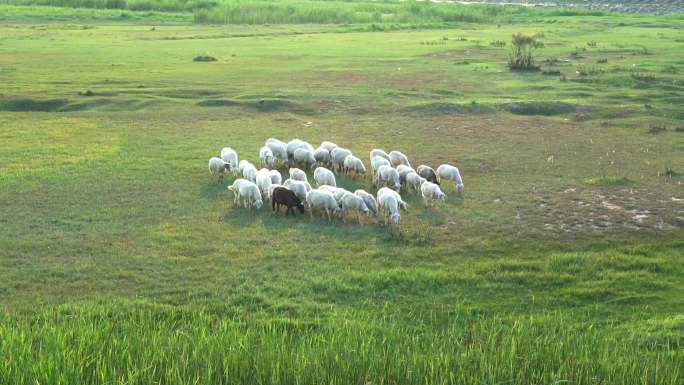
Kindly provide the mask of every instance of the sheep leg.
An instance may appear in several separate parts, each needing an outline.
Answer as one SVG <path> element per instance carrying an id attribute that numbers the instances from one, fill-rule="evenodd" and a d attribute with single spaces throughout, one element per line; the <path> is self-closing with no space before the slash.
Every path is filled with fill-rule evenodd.
<path id="1" fill-rule="evenodd" d="M 330 223 L 331 221 L 332 223 L 332 219 L 330 214 L 330 210 L 327 208 L 325 209 Z"/>
<path id="2" fill-rule="evenodd" d="M 357 220 L 359 225 L 361 225 L 361 221 L 360 216 L 358 210 L 356 213 Z"/>

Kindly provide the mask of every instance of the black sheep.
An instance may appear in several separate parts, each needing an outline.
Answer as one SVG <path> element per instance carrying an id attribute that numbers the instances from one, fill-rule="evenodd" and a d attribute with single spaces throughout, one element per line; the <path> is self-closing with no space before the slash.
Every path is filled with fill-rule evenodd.
<path id="1" fill-rule="evenodd" d="M 294 192 L 287 188 L 283 187 L 277 187 L 273 189 L 271 198 L 272 206 L 273 211 L 279 211 L 281 204 L 287 206 L 286 215 L 290 213 L 293 207 L 297 207 L 302 214 L 305 211 L 304 206 L 300 199 L 296 196 Z"/>

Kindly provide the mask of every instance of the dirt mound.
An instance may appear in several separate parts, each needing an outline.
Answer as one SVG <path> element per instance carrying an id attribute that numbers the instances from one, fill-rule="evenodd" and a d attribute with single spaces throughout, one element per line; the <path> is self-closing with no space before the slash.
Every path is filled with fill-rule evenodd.
<path id="1" fill-rule="evenodd" d="M 492 107 L 476 103 L 462 104 L 443 102 L 438 102 L 432 103 L 414 105 L 402 108 L 400 112 L 409 114 L 432 115 L 465 114 L 492 112 L 494 109 Z"/>
<path id="2" fill-rule="evenodd" d="M 31 111 L 41 111 L 43 112 L 58 111 L 69 103 L 69 99 L 43 99 L 45 100 L 28 98 L 10 98 L 8 99 L 0 99 L 0 111 L 22 112 Z"/>
<path id="3" fill-rule="evenodd" d="M 258 110 L 264 112 L 288 111 L 303 114 L 310 114 L 311 111 L 302 107 L 297 104 L 285 99 L 280 99 L 275 98 L 271 99 L 245 100 L 221 99 L 209 99 L 198 102 L 197 105 L 204 107 L 240 107 Z"/>
<path id="4" fill-rule="evenodd" d="M 538 115 L 549 116 L 566 114 L 575 112 L 579 109 L 575 105 L 564 103 L 542 102 L 528 102 L 524 103 L 513 103 L 502 106 L 504 109 L 514 114 L 521 115 Z"/>

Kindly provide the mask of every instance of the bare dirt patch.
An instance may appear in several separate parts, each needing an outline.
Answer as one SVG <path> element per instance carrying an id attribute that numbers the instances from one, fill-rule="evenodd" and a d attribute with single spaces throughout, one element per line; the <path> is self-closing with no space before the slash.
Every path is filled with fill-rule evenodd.
<path id="1" fill-rule="evenodd" d="M 650 191 L 633 188 L 610 189 L 595 188 L 569 187 L 564 190 L 537 194 L 534 199 L 535 206 L 533 215 L 540 217 L 543 221 L 543 228 L 550 231 L 618 233 L 626 229 L 637 230 L 655 230 L 666 231 L 681 227 L 683 223 L 681 219 L 684 215 L 684 206 L 676 204 L 673 200 Z"/>

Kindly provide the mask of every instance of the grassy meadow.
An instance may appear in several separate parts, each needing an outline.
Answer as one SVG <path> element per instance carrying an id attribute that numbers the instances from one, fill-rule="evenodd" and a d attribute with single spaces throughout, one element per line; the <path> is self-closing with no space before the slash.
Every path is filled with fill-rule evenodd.
<path id="1" fill-rule="evenodd" d="M 307 14 L 306 6 L 332 10 L 328 19 L 280 18 L 284 4 L 251 2 L 263 15 L 250 19 L 230 2 L 175 12 L 81 5 L 47 8 L 44 3 L 5 1 L 0 8 L 0 384 L 603 384 L 680 385 L 684 377 L 684 16 L 644 16 L 568 10 L 430 4 L 406 17 L 365 17 L 421 4 L 295 2 L 291 14 Z M 334 142 L 351 150 L 367 163 L 367 152 L 375 147 L 406 152 L 413 165 L 451 163 L 459 166 L 466 186 L 463 198 L 446 185 L 447 202 L 425 207 L 417 194 L 403 194 L 410 207 L 396 230 L 366 219 L 362 225 L 299 215 L 289 217 L 232 207 L 232 194 L 208 175 L 206 161 L 224 146 L 234 147 L 242 158 L 257 163 L 259 149 L 268 137 Z M 535 52 L 540 71 L 514 72 L 506 68 L 512 34 L 517 32 L 536 34 L 545 46 Z M 344 188 L 373 190 L 368 178 L 337 180 Z M 198 55 L 214 56 L 215 62 L 193 62 Z M 427 15 L 472 15 L 453 19 Z"/>

